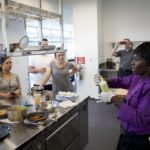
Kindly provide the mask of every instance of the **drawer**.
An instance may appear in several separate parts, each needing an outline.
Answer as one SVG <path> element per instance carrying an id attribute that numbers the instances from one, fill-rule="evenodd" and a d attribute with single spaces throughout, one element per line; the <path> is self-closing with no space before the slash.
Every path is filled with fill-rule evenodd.
<path id="1" fill-rule="evenodd" d="M 34 138 L 26 143 L 20 147 L 15 150 L 45 150 L 45 144 L 44 135 L 42 134 L 37 135 L 35 138 Z"/>
<path id="2" fill-rule="evenodd" d="M 63 123 L 62 124 L 62 125 L 57 128 L 56 131 L 54 131 L 51 135 L 46 138 L 46 146 L 47 150 L 64 150 L 73 140 L 74 139 L 78 136 L 80 131 L 79 128 L 79 113 L 75 113 L 73 116 L 68 119 Z"/>
<path id="3" fill-rule="evenodd" d="M 80 137 L 78 135 L 72 142 L 65 150 L 80 150 L 80 144 L 79 146 L 80 141 Z"/>

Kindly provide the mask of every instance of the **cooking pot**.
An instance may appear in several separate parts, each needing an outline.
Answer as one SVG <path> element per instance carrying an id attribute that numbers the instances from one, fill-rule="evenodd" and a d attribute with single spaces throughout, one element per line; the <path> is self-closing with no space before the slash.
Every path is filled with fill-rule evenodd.
<path id="1" fill-rule="evenodd" d="M 36 86 L 35 86 L 31 88 L 31 91 L 33 96 L 37 94 L 43 95 L 44 87 Z"/>
<path id="2" fill-rule="evenodd" d="M 8 120 L 9 119 L 11 121 L 15 121 L 13 122 L 18 121 L 19 121 L 19 122 L 24 120 L 26 116 L 27 108 L 23 106 L 19 105 L 14 105 L 10 107 L 7 109 Z"/>
<path id="3" fill-rule="evenodd" d="M 106 61 L 106 68 L 109 69 L 113 69 L 113 62 L 112 58 L 107 58 Z"/>

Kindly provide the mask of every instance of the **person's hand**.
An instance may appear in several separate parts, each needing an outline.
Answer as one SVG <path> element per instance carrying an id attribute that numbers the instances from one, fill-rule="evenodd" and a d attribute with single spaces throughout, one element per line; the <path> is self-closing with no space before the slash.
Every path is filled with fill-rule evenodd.
<path id="1" fill-rule="evenodd" d="M 115 93 L 110 90 L 109 92 L 101 92 L 101 94 L 99 96 L 99 102 L 104 102 L 108 103 L 112 102 L 112 100 L 111 102 L 112 98 L 116 96 Z"/>
<path id="2" fill-rule="evenodd" d="M 100 81 L 101 83 L 101 78 L 99 74 L 95 74 L 94 77 L 94 81 L 97 86 L 99 86 Z"/>
<path id="3" fill-rule="evenodd" d="M 116 44 L 116 49 L 122 44 L 120 43 L 121 41 Z"/>
<path id="4" fill-rule="evenodd" d="M 16 91 L 12 93 L 11 93 L 14 98 L 20 96 L 21 95 L 20 90 L 18 90 Z"/>
<path id="5" fill-rule="evenodd" d="M 125 101 L 121 100 L 116 96 L 114 96 L 113 98 L 112 96 L 111 102 L 115 104 L 114 105 L 117 107 L 120 107 L 124 102 Z"/>
<path id="6" fill-rule="evenodd" d="M 45 67 L 40 67 L 42 68 L 38 68 L 38 72 L 41 73 L 42 73 L 46 72 L 47 68 Z"/>
<path id="7" fill-rule="evenodd" d="M 2 95 L 5 99 L 9 99 L 13 98 L 12 94 L 10 93 L 5 93 Z"/>

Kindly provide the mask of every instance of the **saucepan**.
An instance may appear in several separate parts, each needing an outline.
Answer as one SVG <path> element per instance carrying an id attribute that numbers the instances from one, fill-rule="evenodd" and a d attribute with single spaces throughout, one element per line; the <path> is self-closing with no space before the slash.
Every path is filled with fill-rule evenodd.
<path id="1" fill-rule="evenodd" d="M 19 121 L 19 122 L 24 120 L 26 116 L 27 108 L 23 106 L 19 105 L 14 105 L 10 107 L 7 109 L 8 120 L 9 119 L 11 121 L 16 122 L 14 121 Z"/>

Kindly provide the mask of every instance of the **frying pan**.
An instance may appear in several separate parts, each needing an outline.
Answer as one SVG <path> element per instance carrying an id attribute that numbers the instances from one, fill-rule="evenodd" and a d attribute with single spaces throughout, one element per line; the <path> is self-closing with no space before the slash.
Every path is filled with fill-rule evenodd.
<path id="1" fill-rule="evenodd" d="M 49 114 L 49 113 L 45 111 L 40 111 L 42 112 L 34 112 L 27 115 L 27 119 L 29 122 L 36 123 L 43 121 L 48 118 Z M 38 119 L 35 119 L 36 118 Z"/>

